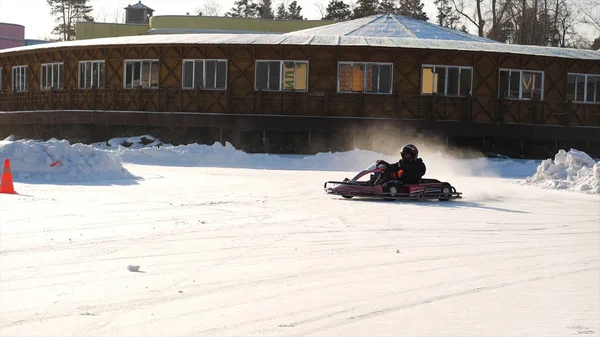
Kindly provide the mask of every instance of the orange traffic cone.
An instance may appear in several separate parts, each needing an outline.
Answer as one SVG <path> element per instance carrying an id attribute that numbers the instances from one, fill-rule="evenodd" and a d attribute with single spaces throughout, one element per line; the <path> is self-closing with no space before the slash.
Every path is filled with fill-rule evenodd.
<path id="1" fill-rule="evenodd" d="M 16 194 L 16 191 L 14 190 L 12 173 L 11 170 L 10 166 L 10 162 L 8 158 L 6 158 L 4 164 L 4 166 L 1 178 L 0 187 L 0 193 L 9 194 Z"/>

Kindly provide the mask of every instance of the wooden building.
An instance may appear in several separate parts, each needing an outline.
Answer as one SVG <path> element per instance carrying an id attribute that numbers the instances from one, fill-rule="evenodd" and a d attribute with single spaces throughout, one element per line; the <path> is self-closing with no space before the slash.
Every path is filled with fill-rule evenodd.
<path id="1" fill-rule="evenodd" d="M 307 153 L 360 147 L 381 150 L 393 149 L 416 134 L 425 134 L 450 143 L 473 147 L 486 152 L 501 152 L 512 156 L 547 157 L 560 148 L 572 146 L 596 154 L 600 151 L 600 51 L 507 45 L 424 22 L 393 15 L 376 16 L 284 34 L 188 34 L 135 36 L 63 42 L 0 51 L 0 137 L 12 134 L 39 138 L 62 137 L 75 141 L 96 141 L 136 133 L 151 133 L 173 143 L 228 141 L 248 151 Z"/>

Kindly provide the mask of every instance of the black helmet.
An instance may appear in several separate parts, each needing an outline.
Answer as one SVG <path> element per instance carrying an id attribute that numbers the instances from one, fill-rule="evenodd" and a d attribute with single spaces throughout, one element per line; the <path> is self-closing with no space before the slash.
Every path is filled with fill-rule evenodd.
<path id="1" fill-rule="evenodd" d="M 404 145 L 401 151 L 401 156 L 403 161 L 412 160 L 418 158 L 418 150 L 416 146 L 412 144 L 406 144 L 408 145 Z"/>

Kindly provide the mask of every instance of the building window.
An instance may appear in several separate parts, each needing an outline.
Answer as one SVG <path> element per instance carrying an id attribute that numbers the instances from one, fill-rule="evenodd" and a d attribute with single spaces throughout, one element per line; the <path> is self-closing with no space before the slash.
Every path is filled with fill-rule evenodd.
<path id="1" fill-rule="evenodd" d="M 392 90 L 393 76 L 393 65 L 389 63 L 347 62 L 340 62 L 338 72 L 338 92 L 345 93 L 363 92 L 366 93 L 391 94 Z"/>
<path id="2" fill-rule="evenodd" d="M 79 64 L 79 89 L 104 88 L 105 84 L 105 61 L 80 61 Z"/>
<path id="3" fill-rule="evenodd" d="M 500 72 L 499 95 L 500 98 L 506 98 L 518 100 L 543 100 L 543 91 L 544 73 L 540 71 L 517 70 L 501 69 Z"/>
<path id="4" fill-rule="evenodd" d="M 159 62 L 158 60 L 126 60 L 125 65 L 124 88 L 128 89 L 141 87 L 144 88 L 158 88 Z"/>
<path id="5" fill-rule="evenodd" d="M 600 75 L 568 73 L 567 99 L 579 103 L 600 103 Z"/>
<path id="6" fill-rule="evenodd" d="M 424 65 L 422 68 L 422 85 L 421 94 L 425 95 L 436 94 L 447 96 L 469 96 L 472 92 L 472 67 L 445 66 L 431 65 Z"/>
<path id="7" fill-rule="evenodd" d="M 192 89 L 196 88 L 210 90 L 225 90 L 227 85 L 227 60 L 184 60 L 183 62 L 182 89 Z"/>
<path id="8" fill-rule="evenodd" d="M 12 69 L 12 79 L 13 91 L 20 92 L 28 91 L 26 90 L 28 89 L 27 82 L 27 72 L 28 66 L 24 65 L 25 66 L 14 66 Z"/>
<path id="9" fill-rule="evenodd" d="M 308 91 L 308 61 L 257 61 L 256 64 L 255 90 L 262 91 Z"/>
<path id="10" fill-rule="evenodd" d="M 58 90 L 63 89 L 64 71 L 64 67 L 63 63 L 52 63 L 48 64 L 41 64 L 41 80 L 40 84 L 41 90 L 48 90 L 53 89 Z"/>

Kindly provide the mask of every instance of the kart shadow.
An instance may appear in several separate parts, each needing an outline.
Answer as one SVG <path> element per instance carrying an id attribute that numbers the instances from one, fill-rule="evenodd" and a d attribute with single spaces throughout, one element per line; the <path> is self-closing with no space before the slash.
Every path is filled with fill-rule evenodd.
<path id="1" fill-rule="evenodd" d="M 436 200 L 413 200 L 391 201 L 372 199 L 366 199 L 355 198 L 351 199 L 344 199 L 344 201 L 351 202 L 366 202 L 383 203 L 387 205 L 403 205 L 408 204 L 418 206 L 434 207 L 451 208 L 473 208 L 503 212 L 523 214 L 530 214 L 530 212 L 505 208 L 489 206 L 487 205 L 471 201 L 456 199 L 444 202 Z"/>

